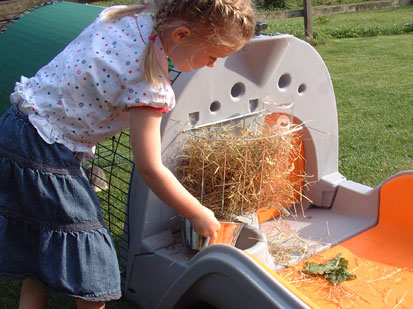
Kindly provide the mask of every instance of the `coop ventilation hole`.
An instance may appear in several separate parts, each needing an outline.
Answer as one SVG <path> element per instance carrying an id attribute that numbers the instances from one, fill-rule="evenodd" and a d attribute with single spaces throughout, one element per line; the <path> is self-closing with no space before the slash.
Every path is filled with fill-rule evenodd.
<path id="1" fill-rule="evenodd" d="M 192 112 L 194 113 L 189 113 L 188 116 L 190 124 L 191 125 L 193 126 L 197 124 L 199 120 L 199 112 Z"/>
<path id="2" fill-rule="evenodd" d="M 300 84 L 300 86 L 298 88 L 298 92 L 299 94 L 303 94 L 306 90 L 306 85 L 304 84 Z"/>
<path id="3" fill-rule="evenodd" d="M 215 101 L 213 102 L 212 102 L 210 106 L 210 110 L 211 112 L 215 112 L 219 111 L 220 107 L 221 109 L 221 103 L 219 101 Z"/>
<path id="4" fill-rule="evenodd" d="M 258 99 L 251 99 L 253 100 L 249 100 L 249 108 L 250 112 L 254 112 L 258 107 Z"/>
<path id="5" fill-rule="evenodd" d="M 284 74 L 280 77 L 278 82 L 278 86 L 280 89 L 284 89 L 288 87 L 290 85 L 291 81 L 291 75 L 287 73 L 285 74 Z"/>
<path id="6" fill-rule="evenodd" d="M 243 83 L 239 82 L 238 81 L 231 89 L 231 95 L 233 99 L 241 99 L 245 92 L 245 85 Z"/>

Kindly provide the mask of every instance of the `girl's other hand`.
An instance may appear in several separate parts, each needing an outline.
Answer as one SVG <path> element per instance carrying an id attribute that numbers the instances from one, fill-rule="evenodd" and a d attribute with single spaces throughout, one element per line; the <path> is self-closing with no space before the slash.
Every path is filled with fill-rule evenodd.
<path id="1" fill-rule="evenodd" d="M 192 226 L 197 233 L 203 236 L 207 237 L 211 237 L 211 241 L 215 239 L 216 235 L 220 228 L 220 224 L 211 210 L 203 206 L 199 208 L 200 211 L 196 213 L 193 217 L 189 218 Z"/>

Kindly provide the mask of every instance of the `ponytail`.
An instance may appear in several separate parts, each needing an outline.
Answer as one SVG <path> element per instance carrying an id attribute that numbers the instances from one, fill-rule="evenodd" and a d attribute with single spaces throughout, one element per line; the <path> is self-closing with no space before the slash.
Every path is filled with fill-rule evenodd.
<path id="1" fill-rule="evenodd" d="M 143 69 L 145 80 L 150 84 L 155 84 L 155 85 L 160 83 L 160 80 L 159 75 L 162 74 L 162 69 L 160 68 L 160 64 L 157 58 L 155 51 L 155 42 L 152 40 L 148 40 L 144 54 L 141 66 L 142 71 Z"/>
<path id="2" fill-rule="evenodd" d="M 123 6 L 106 11 L 103 17 L 104 20 L 111 21 L 127 16 L 138 14 L 145 10 L 147 6 L 143 5 L 129 5 L 127 6 Z"/>

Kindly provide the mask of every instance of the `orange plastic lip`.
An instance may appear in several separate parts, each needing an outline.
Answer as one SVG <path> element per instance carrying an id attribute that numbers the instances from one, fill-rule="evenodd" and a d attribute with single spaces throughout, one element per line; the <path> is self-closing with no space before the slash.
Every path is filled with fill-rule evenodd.
<path id="1" fill-rule="evenodd" d="M 210 245 L 219 243 L 224 244 L 226 244 L 234 246 L 238 238 L 238 237 L 243 225 L 242 223 L 228 222 L 220 222 L 221 228 L 220 226 L 220 230 L 217 232 L 217 236 L 215 239 L 211 239 L 210 244 Z"/>
<path id="2" fill-rule="evenodd" d="M 309 299 L 318 306 L 322 308 L 413 308 L 413 218 L 412 214 L 413 204 L 413 174 L 406 174 L 394 178 L 384 183 L 380 190 L 380 208 L 379 223 L 374 227 L 355 237 L 344 242 L 309 259 L 309 261 L 324 262 L 332 258 L 339 253 L 349 261 L 348 270 L 357 275 L 356 279 L 344 282 L 335 287 L 324 279 L 305 276 L 300 273 L 304 263 L 298 264 L 277 274 L 288 281 L 286 285 L 290 284 L 294 287 L 295 291 L 299 290 L 297 296 L 303 299 Z"/>

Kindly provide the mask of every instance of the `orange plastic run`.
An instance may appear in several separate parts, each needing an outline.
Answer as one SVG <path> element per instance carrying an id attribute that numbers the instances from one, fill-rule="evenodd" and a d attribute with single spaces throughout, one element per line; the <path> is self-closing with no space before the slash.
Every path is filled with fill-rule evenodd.
<path id="1" fill-rule="evenodd" d="M 310 258 L 309 261 L 324 262 L 334 257 L 339 253 L 349 261 L 348 270 L 356 275 L 356 279 L 347 281 L 335 286 L 322 278 L 305 276 L 299 272 L 303 267 L 303 262 L 274 275 L 312 308 L 413 308 L 413 174 L 403 174 L 384 183 L 380 189 L 380 199 L 379 222 L 376 226 L 359 235 L 317 255 Z"/>

